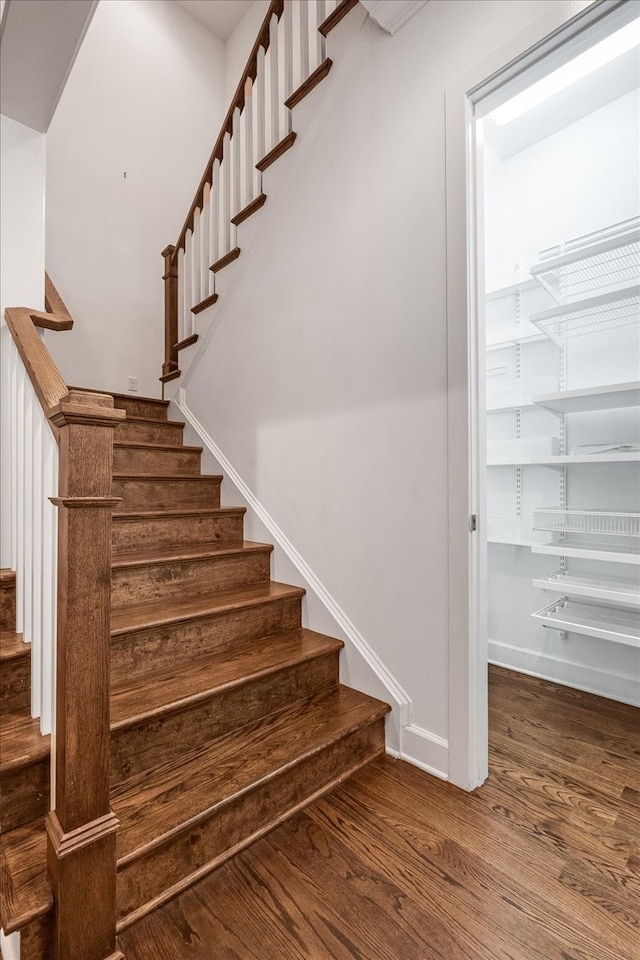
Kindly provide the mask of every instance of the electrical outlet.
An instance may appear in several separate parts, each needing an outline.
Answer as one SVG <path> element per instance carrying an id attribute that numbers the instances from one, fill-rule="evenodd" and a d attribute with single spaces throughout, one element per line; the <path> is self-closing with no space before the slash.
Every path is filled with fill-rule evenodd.
<path id="1" fill-rule="evenodd" d="M 138 388 L 138 377 L 128 377 L 128 390 L 131 392 L 137 392 Z"/>

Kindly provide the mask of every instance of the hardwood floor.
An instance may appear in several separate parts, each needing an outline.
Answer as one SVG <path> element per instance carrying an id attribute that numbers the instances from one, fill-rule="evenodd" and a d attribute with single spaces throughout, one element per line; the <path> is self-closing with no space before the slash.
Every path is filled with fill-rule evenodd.
<path id="1" fill-rule="evenodd" d="M 182 895 L 122 934 L 121 946 L 130 960 L 463 960 L 640 960 L 640 714 L 637 709 L 493 667 L 490 672 L 490 778 L 481 789 L 469 795 L 389 756 L 374 761 L 330 795 L 307 808 Z"/>

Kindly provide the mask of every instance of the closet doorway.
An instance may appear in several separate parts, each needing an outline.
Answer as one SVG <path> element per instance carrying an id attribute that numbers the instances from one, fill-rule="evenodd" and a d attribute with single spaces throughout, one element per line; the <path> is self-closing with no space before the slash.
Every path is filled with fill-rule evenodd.
<path id="1" fill-rule="evenodd" d="M 471 139 L 475 156 L 475 297 L 477 336 L 471 355 L 472 402 L 477 406 L 471 425 L 479 522 L 476 579 L 479 591 L 478 642 L 491 664 L 640 707 L 640 173 L 640 10 L 634 3 L 619 5 L 495 91 L 476 97 Z"/>

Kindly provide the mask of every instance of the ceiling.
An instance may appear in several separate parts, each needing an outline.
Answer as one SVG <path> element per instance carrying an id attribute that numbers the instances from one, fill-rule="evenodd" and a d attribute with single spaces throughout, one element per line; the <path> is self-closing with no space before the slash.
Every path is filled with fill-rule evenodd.
<path id="1" fill-rule="evenodd" d="M 0 109 L 3 114 L 39 132 L 47 130 L 79 48 L 97 5 L 97 0 L 6 0 L 2 8 L 2 31 L 0 65 Z"/>
<path id="2" fill-rule="evenodd" d="M 180 6 L 221 39 L 226 41 L 249 8 L 252 4 L 252 0 L 177 0 Z"/>

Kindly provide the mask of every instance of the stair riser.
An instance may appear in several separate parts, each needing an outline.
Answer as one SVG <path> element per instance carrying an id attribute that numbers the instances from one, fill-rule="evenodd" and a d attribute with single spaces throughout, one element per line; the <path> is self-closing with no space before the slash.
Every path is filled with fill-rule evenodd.
<path id="1" fill-rule="evenodd" d="M 240 545 L 243 540 L 243 513 L 217 515 L 215 516 L 181 516 L 152 519 L 130 519 L 114 521 L 112 528 L 112 545 L 114 555 L 139 550 L 209 542 L 223 543 L 229 545 Z"/>
<path id="2" fill-rule="evenodd" d="M 145 449 L 141 447 L 119 447 L 114 444 L 113 459 L 113 474 L 121 475 L 176 476 L 193 476 L 200 474 L 200 453 L 183 449 L 179 447 L 174 450 Z"/>
<path id="3" fill-rule="evenodd" d="M 328 790 L 384 750 L 384 720 L 379 720 L 326 747 L 322 752 L 298 764 L 266 783 L 261 784 L 237 799 L 214 811 L 194 825 L 185 828 L 164 845 L 119 868 L 117 883 L 118 916 L 123 918 L 145 904 L 163 896 L 173 886 L 197 881 L 207 869 L 213 869 L 238 850 L 275 826 L 322 791 Z"/>
<path id="4" fill-rule="evenodd" d="M 8 583 L 3 583 L 0 587 L 0 628 L 5 630 L 15 631 L 16 605 L 15 584 L 15 580 Z"/>
<path id="5" fill-rule="evenodd" d="M 117 568 L 112 571 L 112 605 L 116 606 L 189 596 L 203 596 L 211 593 L 239 588 L 268 580 L 270 571 L 270 553 L 265 551 L 252 551 L 233 555 L 144 565 L 140 567 Z"/>
<path id="6" fill-rule="evenodd" d="M 49 761 L 48 757 L 36 763 L 3 773 L 0 782 L 1 798 L 0 807 L 0 830 L 6 831 L 25 824 L 45 815 L 49 808 Z"/>
<path id="7" fill-rule="evenodd" d="M 30 650 L 26 644 L 25 654 L 3 661 L 0 673 L 0 702 L 2 706 L 2 711 L 7 714 L 30 709 L 30 678 L 31 674 L 30 665 Z"/>
<path id="8" fill-rule="evenodd" d="M 119 395 L 114 397 L 114 406 L 118 409 L 122 409 L 126 411 L 128 415 L 161 421 L 167 421 L 167 405 L 160 402 L 155 402 L 151 399 L 141 397 L 139 398 Z"/>
<path id="9" fill-rule="evenodd" d="M 220 506 L 220 480 L 215 478 L 207 478 L 199 481 L 179 480 L 170 481 L 154 480 L 114 480 L 112 484 L 112 496 L 122 498 L 121 502 L 113 508 L 115 514 L 139 511 L 169 510 L 174 509 L 216 508 Z"/>
<path id="10" fill-rule="evenodd" d="M 20 960 L 52 960 L 53 914 L 51 910 L 48 914 L 33 921 L 20 931 Z"/>
<path id="11" fill-rule="evenodd" d="M 301 626 L 301 598 L 295 597 L 229 611 L 215 616 L 199 618 L 144 630 L 133 631 L 113 639 L 111 655 L 111 677 L 114 685 L 134 675 L 148 673 L 150 668 L 160 671 L 172 669 L 203 656 L 233 648 L 255 640 L 291 630 Z"/>
<path id="12" fill-rule="evenodd" d="M 238 686 L 183 710 L 155 718 L 132 729 L 116 731 L 111 735 L 111 782 L 113 786 L 133 777 L 138 776 L 158 765 L 178 759 L 185 753 L 204 746 L 225 733 L 266 716 L 298 701 L 329 689 L 338 683 L 339 667 L 339 652 L 335 652 Z"/>
<path id="13" fill-rule="evenodd" d="M 170 444 L 171 445 L 181 445 L 183 441 L 183 426 L 179 424 L 165 423 L 158 421 L 154 423 L 145 423 L 132 420 L 125 420 L 119 424 L 115 432 L 114 439 L 117 442 Z"/>

